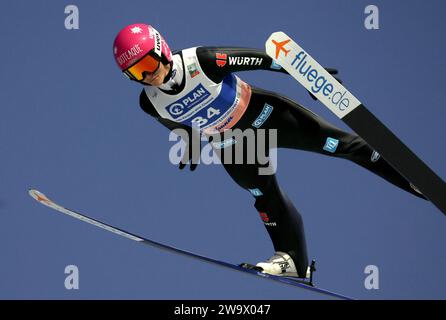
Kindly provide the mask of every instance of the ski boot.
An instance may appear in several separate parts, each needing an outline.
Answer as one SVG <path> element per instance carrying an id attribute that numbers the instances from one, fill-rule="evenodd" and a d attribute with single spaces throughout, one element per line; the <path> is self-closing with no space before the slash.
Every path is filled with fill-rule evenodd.
<path id="1" fill-rule="evenodd" d="M 269 259 L 265 262 L 260 262 L 255 265 L 263 270 L 262 272 L 275 275 L 284 276 L 295 277 L 299 277 L 294 262 L 288 253 L 278 251 Z M 307 272 L 304 278 L 310 278 L 310 269 L 308 266 Z"/>

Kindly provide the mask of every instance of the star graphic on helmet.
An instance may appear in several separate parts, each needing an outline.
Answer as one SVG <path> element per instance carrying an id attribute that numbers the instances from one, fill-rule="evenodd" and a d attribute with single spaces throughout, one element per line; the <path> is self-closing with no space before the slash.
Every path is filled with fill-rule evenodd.
<path id="1" fill-rule="evenodd" d="M 142 28 L 138 27 L 140 26 L 134 26 L 136 27 L 131 28 L 131 32 L 134 34 L 140 33 L 142 32 Z"/>

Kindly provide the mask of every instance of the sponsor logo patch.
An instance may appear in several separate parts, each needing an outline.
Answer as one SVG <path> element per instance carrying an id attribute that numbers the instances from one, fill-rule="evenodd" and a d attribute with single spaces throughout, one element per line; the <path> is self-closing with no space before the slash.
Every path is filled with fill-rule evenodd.
<path id="1" fill-rule="evenodd" d="M 259 66 L 262 64 L 263 58 L 249 57 L 229 57 L 229 65 L 248 66 Z"/>
<path id="2" fill-rule="evenodd" d="M 143 52 L 143 51 L 139 46 L 137 43 L 136 45 L 131 48 L 125 52 L 123 53 L 118 57 L 117 56 L 117 60 L 120 66 L 121 66 L 127 62 L 137 58 L 139 54 Z"/>
<path id="3" fill-rule="evenodd" d="M 217 149 L 221 149 L 226 148 L 230 146 L 235 144 L 237 142 L 234 138 L 230 138 L 220 142 L 212 142 L 213 147 Z"/>
<path id="4" fill-rule="evenodd" d="M 206 100 L 210 96 L 210 92 L 204 88 L 203 84 L 200 84 L 187 94 L 180 99 L 171 104 L 166 107 L 166 111 L 175 119 L 187 112 L 188 110 L 202 102 Z"/>
<path id="5" fill-rule="evenodd" d="M 224 67 L 226 65 L 227 61 L 227 54 L 217 53 L 216 54 L 216 62 L 217 66 L 222 67 Z"/>
<path id="6" fill-rule="evenodd" d="M 268 213 L 263 212 L 259 212 L 259 214 L 261 218 L 264 223 L 265 226 L 275 226 L 273 227 L 277 226 L 276 222 L 270 222 L 270 218 L 269 217 L 267 214 Z"/>
<path id="7" fill-rule="evenodd" d="M 255 189 L 248 189 L 253 196 L 256 197 L 261 196 L 264 194 L 257 188 L 253 188 Z"/>
<path id="8" fill-rule="evenodd" d="M 226 66 L 227 63 L 231 66 L 261 66 L 262 62 L 263 62 L 263 58 L 251 57 L 233 57 L 229 56 L 225 53 L 216 53 L 216 62 L 217 66 L 222 67 Z"/>
<path id="9" fill-rule="evenodd" d="M 191 77 L 192 78 L 193 78 L 199 74 L 201 73 L 197 70 L 197 66 L 196 63 L 193 63 L 189 65 L 188 64 L 187 69 Z"/>
<path id="10" fill-rule="evenodd" d="M 370 162 L 375 162 L 379 160 L 381 156 L 378 152 L 374 151 L 373 152 L 370 159 L 372 161 Z"/>
<path id="11" fill-rule="evenodd" d="M 271 114 L 273 110 L 273 106 L 270 105 L 266 103 L 265 104 L 261 113 L 260 114 L 252 124 L 252 126 L 256 128 L 260 128 L 269 117 Z"/>
<path id="12" fill-rule="evenodd" d="M 329 152 L 334 153 L 336 150 L 338 146 L 339 142 L 339 140 L 329 137 L 328 137 L 324 146 L 323 149 Z"/>
<path id="13" fill-rule="evenodd" d="M 268 213 L 263 212 L 259 212 L 259 214 L 263 222 L 269 222 L 269 218 L 267 214 Z"/>
<path id="14" fill-rule="evenodd" d="M 272 60 L 272 63 L 270 67 L 271 69 L 280 70 L 282 67 L 274 60 Z"/>

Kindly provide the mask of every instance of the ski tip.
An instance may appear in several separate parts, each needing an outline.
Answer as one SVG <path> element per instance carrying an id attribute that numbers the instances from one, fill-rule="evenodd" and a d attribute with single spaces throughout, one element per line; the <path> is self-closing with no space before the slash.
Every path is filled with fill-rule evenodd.
<path id="1" fill-rule="evenodd" d="M 40 202 L 50 202 L 50 200 L 41 192 L 35 189 L 30 188 L 29 190 L 28 188 L 28 194 L 37 201 Z"/>
<path id="2" fill-rule="evenodd" d="M 274 31 L 271 35 L 271 36 L 278 35 L 286 34 L 282 31 Z"/>
<path id="3" fill-rule="evenodd" d="M 36 198 L 36 197 L 40 192 L 38 190 L 31 188 L 29 188 L 28 191 L 28 193 L 31 197 Z"/>
<path id="4" fill-rule="evenodd" d="M 285 38 L 283 37 L 290 38 L 282 31 L 276 31 L 272 33 L 271 34 L 268 39 L 269 40 L 274 39 L 272 38 L 276 39 L 279 38 L 277 39 Z"/>

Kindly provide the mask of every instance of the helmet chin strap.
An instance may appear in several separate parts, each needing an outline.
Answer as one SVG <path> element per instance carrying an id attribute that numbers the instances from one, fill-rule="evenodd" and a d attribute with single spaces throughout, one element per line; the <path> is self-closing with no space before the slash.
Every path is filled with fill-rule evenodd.
<path id="1" fill-rule="evenodd" d="M 178 57 L 175 57 L 170 64 L 170 68 L 166 77 L 164 78 L 163 83 L 159 88 L 162 90 L 167 91 L 175 91 L 179 90 L 182 80 L 182 69 L 180 65 L 179 67 L 179 62 L 177 61 Z"/>

